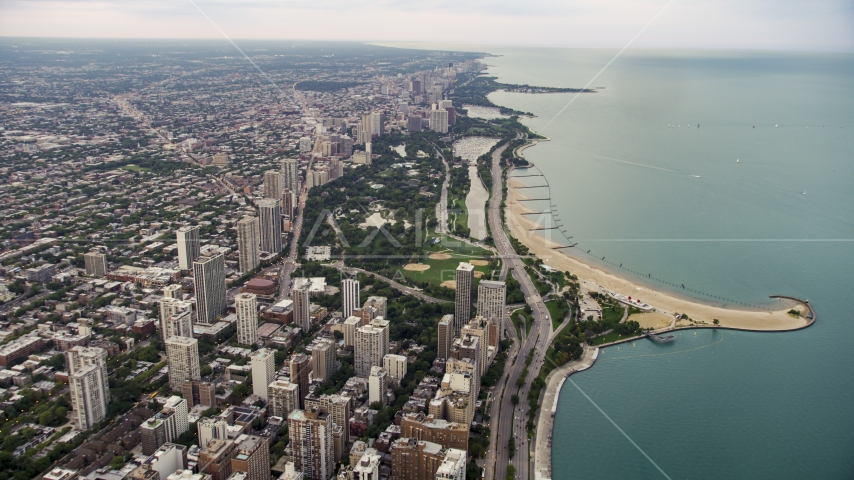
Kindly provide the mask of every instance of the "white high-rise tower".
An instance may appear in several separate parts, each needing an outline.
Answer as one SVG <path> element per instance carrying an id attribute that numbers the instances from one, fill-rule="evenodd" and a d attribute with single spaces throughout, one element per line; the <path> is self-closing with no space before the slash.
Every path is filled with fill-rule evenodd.
<path id="1" fill-rule="evenodd" d="M 171 337 L 165 342 L 168 365 L 169 384 L 173 391 L 180 392 L 185 380 L 198 380 L 201 378 L 200 371 L 200 364 L 198 346 L 198 342 L 195 338 L 177 337 Z"/>
<path id="2" fill-rule="evenodd" d="M 281 199 L 262 199 L 258 203 L 260 222 L 260 250 L 266 252 L 276 254 L 280 253 L 282 249 L 282 216 Z"/>
<path id="3" fill-rule="evenodd" d="M 346 279 L 342 281 L 342 301 L 343 319 L 352 316 L 354 309 L 359 308 L 360 304 L 360 281 L 353 279 Z"/>
<path id="4" fill-rule="evenodd" d="M 190 270 L 192 267 L 192 262 L 199 258 L 200 254 L 199 226 L 185 226 L 177 229 L 177 244 L 179 267 L 182 270 Z"/>
<path id="5" fill-rule="evenodd" d="M 257 298 L 255 294 L 249 293 L 240 293 L 235 298 L 235 308 L 237 316 L 237 343 L 244 345 L 251 345 L 257 343 L 257 333 L 258 319 Z"/>
<path id="6" fill-rule="evenodd" d="M 260 229 L 258 217 L 250 216 L 245 216 L 236 223 L 238 238 L 239 267 L 241 273 L 247 273 L 257 268 L 260 263 L 259 255 L 260 241 Z"/>
<path id="7" fill-rule="evenodd" d="M 283 186 L 283 190 L 289 190 L 298 196 L 299 188 L 298 165 L 297 160 L 293 159 L 285 159 L 282 163 Z"/>
<path id="8" fill-rule="evenodd" d="M 283 177 L 282 173 L 274 170 L 269 170 L 264 172 L 263 185 L 263 196 L 268 199 L 280 199 L 283 191 L 284 191 L 283 184 Z"/>

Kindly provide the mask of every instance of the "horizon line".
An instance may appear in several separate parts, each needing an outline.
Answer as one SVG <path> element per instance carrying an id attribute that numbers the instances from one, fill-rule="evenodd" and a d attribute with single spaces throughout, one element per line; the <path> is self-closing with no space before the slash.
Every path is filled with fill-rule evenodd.
<path id="1" fill-rule="evenodd" d="M 432 42 L 428 40 L 370 40 L 348 39 L 290 38 L 272 38 L 234 37 L 234 41 L 267 42 L 307 42 L 330 43 L 348 43 L 377 46 L 389 48 L 407 48 L 419 50 L 444 50 L 444 47 L 464 47 L 531 48 L 570 49 L 609 50 L 619 50 L 621 46 L 591 45 L 521 44 L 482 43 L 460 42 Z M 681 47 L 651 46 L 632 47 L 633 51 L 643 50 L 648 51 L 714 51 L 776 53 L 854 54 L 854 47 L 847 49 L 830 49 L 812 48 L 794 49 L 790 47 L 781 48 L 765 47 L 715 47 L 703 46 Z M 203 37 L 144 37 L 130 36 L 126 37 L 104 36 L 34 36 L 6 35 L 0 34 L 0 39 L 86 40 L 141 41 L 214 41 L 228 43 L 228 41 L 217 36 Z M 437 45 L 437 48 L 418 48 L 411 45 Z M 489 53 L 467 50 L 457 50 L 468 53 Z"/>

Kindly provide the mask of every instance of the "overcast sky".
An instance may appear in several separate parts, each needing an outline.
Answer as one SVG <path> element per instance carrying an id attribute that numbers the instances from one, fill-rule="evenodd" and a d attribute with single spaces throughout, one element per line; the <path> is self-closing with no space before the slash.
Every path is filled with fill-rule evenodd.
<path id="1" fill-rule="evenodd" d="M 632 47 L 854 51 L 854 0 L 675 0 L 667 7 L 669 0 L 367 0 L 240 0 L 0 0 L 0 36 L 183 38 L 222 38 L 222 34 L 202 15 L 193 2 L 231 38 L 298 39 L 429 42 L 504 45 L 621 47 L 648 23 L 661 12 Z"/>

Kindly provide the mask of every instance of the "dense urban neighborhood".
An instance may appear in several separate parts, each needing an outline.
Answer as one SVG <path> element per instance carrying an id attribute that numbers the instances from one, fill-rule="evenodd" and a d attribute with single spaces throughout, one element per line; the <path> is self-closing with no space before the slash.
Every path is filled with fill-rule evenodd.
<path id="1" fill-rule="evenodd" d="M 0 70 L 0 414 L 0 480 L 263 480 L 528 478 L 538 415 L 546 376 L 553 369 L 581 357 L 587 341 L 626 338 L 640 330 L 626 315 L 639 310 L 607 295 L 584 291 L 573 275 L 546 266 L 502 227 L 506 171 L 526 164 L 517 152 L 536 136 L 518 121 L 522 113 L 494 106 L 486 95 L 497 89 L 544 94 L 556 90 L 494 83 L 487 75 L 486 54 L 401 49 L 345 43 L 247 42 L 239 52 L 226 42 L 118 42 L 5 39 Z M 499 432 L 498 421 L 523 427 Z"/>

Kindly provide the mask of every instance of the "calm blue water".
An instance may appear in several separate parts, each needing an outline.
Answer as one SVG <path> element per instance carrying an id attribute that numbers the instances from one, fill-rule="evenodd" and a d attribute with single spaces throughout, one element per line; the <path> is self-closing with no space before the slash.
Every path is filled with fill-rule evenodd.
<path id="1" fill-rule="evenodd" d="M 624 275 L 635 276 L 617 265 L 701 292 L 752 304 L 768 304 L 767 295 L 784 294 L 810 299 L 819 315 L 812 328 L 793 333 L 685 332 L 672 345 L 660 346 L 644 341 L 605 350 L 593 369 L 571 378 L 673 479 L 726 478 L 854 478 L 854 321 L 850 299 L 854 289 L 854 143 L 854 55 L 717 52 L 628 51 L 591 85 L 606 88 L 595 94 L 582 94 L 550 124 L 572 94 L 536 95 L 494 93 L 493 102 L 538 115 L 524 123 L 553 140 L 524 152 L 551 181 L 553 202 L 564 225 L 579 243 L 578 253 L 593 250 L 587 259 L 607 257 L 606 267 Z M 554 479 L 665 478 L 574 386 L 567 382 L 561 394 L 554 441 Z M 503 56 L 486 60 L 502 82 L 584 87 L 615 51 L 544 49 L 489 49 Z"/>

